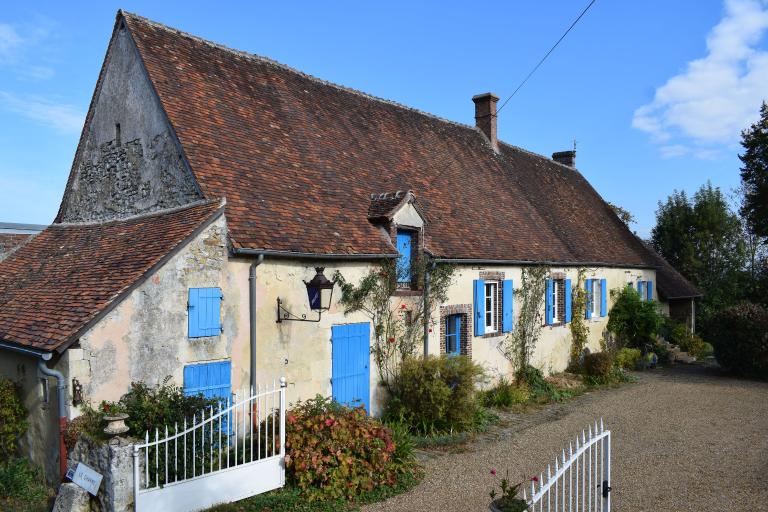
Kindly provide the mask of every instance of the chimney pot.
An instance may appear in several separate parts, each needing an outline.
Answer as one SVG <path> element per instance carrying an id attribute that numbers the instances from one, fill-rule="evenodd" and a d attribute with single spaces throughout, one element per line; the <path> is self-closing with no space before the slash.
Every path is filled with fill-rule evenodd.
<path id="1" fill-rule="evenodd" d="M 575 150 L 556 152 L 552 154 L 552 159 L 557 162 L 561 164 L 565 165 L 569 167 L 575 168 L 575 164 L 576 152 Z"/>
<path id="2" fill-rule="evenodd" d="M 489 92 L 489 93 L 480 94 L 472 97 L 475 107 L 475 113 L 476 127 L 480 129 L 486 136 L 490 142 L 492 147 L 495 152 L 499 152 L 497 133 L 497 104 L 499 97 L 494 94 Z"/>

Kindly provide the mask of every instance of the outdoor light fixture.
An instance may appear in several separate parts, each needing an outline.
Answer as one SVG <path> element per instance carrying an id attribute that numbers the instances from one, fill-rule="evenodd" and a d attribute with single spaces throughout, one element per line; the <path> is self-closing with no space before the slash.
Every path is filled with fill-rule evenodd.
<path id="1" fill-rule="evenodd" d="M 310 309 L 319 313 L 317 319 L 307 319 L 306 314 L 299 316 L 293 314 L 286 309 L 278 296 L 277 300 L 277 324 L 286 321 L 320 322 L 322 312 L 330 308 L 333 289 L 335 284 L 333 281 L 328 280 L 323 273 L 325 267 L 315 267 L 316 274 L 309 282 L 303 281 L 306 287 Z"/>

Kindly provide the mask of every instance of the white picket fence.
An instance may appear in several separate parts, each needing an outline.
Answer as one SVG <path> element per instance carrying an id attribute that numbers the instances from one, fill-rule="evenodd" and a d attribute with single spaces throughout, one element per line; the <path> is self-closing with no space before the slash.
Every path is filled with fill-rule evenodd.
<path id="1" fill-rule="evenodd" d="M 605 429 L 602 420 L 589 427 L 576 437 L 575 442 L 569 442 L 568 453 L 563 449 L 561 457 L 555 457 L 553 474 L 551 464 L 547 468 L 547 472 L 539 474 L 538 483 L 532 480 L 529 499 L 525 488 L 523 498 L 529 502 L 529 511 L 582 512 L 610 512 L 611 508 L 610 486 L 611 478 L 611 431 Z"/>
<path id="2" fill-rule="evenodd" d="M 212 407 L 180 425 L 166 426 L 161 433 L 157 428 L 152 435 L 147 431 L 144 443 L 133 445 L 135 512 L 189 512 L 202 510 L 217 504 L 239 500 L 280 487 L 284 486 L 286 379 L 281 377 L 280 383 L 251 390 L 243 400 L 218 404 L 217 408 Z"/>

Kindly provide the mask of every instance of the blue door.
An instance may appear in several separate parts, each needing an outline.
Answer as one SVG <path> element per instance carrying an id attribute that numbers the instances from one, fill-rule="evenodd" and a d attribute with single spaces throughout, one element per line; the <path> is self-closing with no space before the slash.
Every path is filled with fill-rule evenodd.
<path id="1" fill-rule="evenodd" d="M 397 283 L 411 283 L 411 271 L 412 247 L 413 233 L 408 231 L 397 231 L 397 249 L 400 256 L 397 263 Z"/>
<path id="2" fill-rule="evenodd" d="M 334 400 L 341 404 L 353 407 L 364 405 L 366 410 L 370 413 L 369 398 L 370 372 L 369 368 L 370 360 L 370 323 L 360 323 L 358 324 L 334 325 L 332 329 L 332 396 Z"/>
<path id="3" fill-rule="evenodd" d="M 452 355 L 456 355 L 460 354 L 461 349 L 460 345 L 462 316 L 461 314 L 455 314 L 446 317 L 445 336 L 445 348 L 446 354 Z"/>

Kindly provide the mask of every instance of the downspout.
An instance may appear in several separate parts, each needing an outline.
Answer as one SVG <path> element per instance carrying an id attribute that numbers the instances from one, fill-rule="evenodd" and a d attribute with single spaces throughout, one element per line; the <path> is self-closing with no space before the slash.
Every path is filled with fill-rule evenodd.
<path id="1" fill-rule="evenodd" d="M 67 401 L 66 390 L 66 380 L 63 374 L 59 371 L 49 368 L 46 363 L 52 357 L 50 353 L 45 353 L 40 355 L 40 359 L 38 362 L 38 369 L 44 375 L 50 377 L 55 377 L 57 380 L 57 396 L 59 408 L 59 441 L 60 463 L 60 470 L 62 481 L 67 473 L 67 450 L 65 440 L 65 434 L 67 426 L 66 399 Z"/>
<path id="2" fill-rule="evenodd" d="M 256 268 L 264 261 L 264 254 L 259 254 L 255 262 L 250 265 L 249 274 L 249 310 L 250 332 L 250 382 L 251 394 L 257 388 L 256 375 L 256 356 L 257 348 L 256 337 L 257 339 L 256 330 Z"/>

